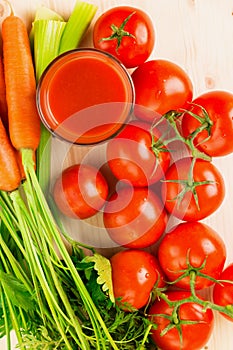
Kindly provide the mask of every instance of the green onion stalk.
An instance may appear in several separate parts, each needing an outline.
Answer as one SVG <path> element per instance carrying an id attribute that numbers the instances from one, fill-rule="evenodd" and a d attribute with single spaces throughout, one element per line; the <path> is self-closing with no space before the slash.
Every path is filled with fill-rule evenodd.
<path id="1" fill-rule="evenodd" d="M 27 180 L 24 184 L 30 215 L 35 223 L 34 232 L 34 242 L 32 242 L 33 236 L 31 239 L 29 233 L 27 234 L 26 241 L 30 240 L 28 249 L 28 253 L 32 254 L 31 250 L 35 250 L 31 262 L 36 270 L 35 275 L 40 274 L 42 277 L 40 282 L 47 294 L 47 298 L 55 308 L 59 310 L 59 305 L 53 297 L 54 294 L 59 293 L 59 300 L 63 301 L 66 311 L 69 312 L 69 319 L 64 321 L 72 321 L 71 326 L 75 328 L 79 337 L 82 333 L 79 323 L 69 306 L 69 302 L 57 277 L 55 267 L 62 263 L 60 261 L 62 258 L 64 271 L 68 271 L 79 293 L 91 321 L 96 338 L 96 349 L 103 349 L 107 348 L 105 344 L 110 343 L 113 349 L 118 349 L 97 309 L 84 284 L 72 260 L 52 214 L 40 186 L 34 170 L 34 165 L 32 161 L 32 155 L 31 151 L 27 150 L 23 154 L 23 162 Z M 52 284 L 55 290 L 50 293 L 51 289 L 47 285 L 47 276 L 42 273 L 45 269 L 38 270 L 39 267 L 45 263 L 49 268 L 49 274 L 51 274 Z M 15 193 L 12 193 L 11 196 L 16 207 L 21 206 L 21 210 L 25 210 L 23 203 L 19 202 L 15 202 Z M 43 261 L 37 259 L 37 253 L 36 249 L 42 249 L 39 252 L 39 259 L 42 251 Z M 89 347 L 83 343 L 80 349 L 88 349 Z M 25 212 L 23 217 L 26 217 Z M 39 239 L 39 242 L 35 241 Z M 24 230 L 23 226 L 21 229 Z"/>

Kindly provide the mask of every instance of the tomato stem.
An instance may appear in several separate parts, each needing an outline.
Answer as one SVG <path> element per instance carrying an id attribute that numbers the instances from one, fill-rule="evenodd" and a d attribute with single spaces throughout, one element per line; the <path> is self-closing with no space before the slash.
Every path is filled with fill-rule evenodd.
<path id="1" fill-rule="evenodd" d="M 171 323 L 174 325 L 178 325 L 179 314 L 179 310 L 180 306 L 186 303 L 195 303 L 201 305 L 203 308 L 203 313 L 208 309 L 214 310 L 220 313 L 228 316 L 233 319 L 233 305 L 230 304 L 225 306 L 218 305 L 208 300 L 201 299 L 196 293 L 195 284 L 196 286 L 196 278 L 201 275 L 203 277 L 208 278 L 218 283 L 219 281 L 214 279 L 209 276 L 205 275 L 195 271 L 196 268 L 192 268 L 194 269 L 189 273 L 190 279 L 190 290 L 191 294 L 189 297 L 179 300 L 172 301 L 168 297 L 164 291 L 157 291 L 157 296 L 158 300 L 163 299 L 167 303 L 169 307 L 174 309 L 172 313 L 172 317 L 168 315 L 160 316 L 162 317 L 169 318 Z M 184 321 L 180 321 L 180 323 L 189 322 L 194 322 L 190 320 L 186 320 Z"/>
<path id="2" fill-rule="evenodd" d="M 218 280 L 206 274 L 201 272 L 205 267 L 207 260 L 207 256 L 206 258 L 200 266 L 196 267 L 193 266 L 190 262 L 190 249 L 187 254 L 186 261 L 187 267 L 184 269 L 177 271 L 178 272 L 182 272 L 182 273 L 178 278 L 173 281 L 167 282 L 169 284 L 175 284 L 183 279 L 187 277 L 189 277 L 190 285 L 190 290 L 194 292 L 192 293 L 195 294 L 196 280 L 197 276 L 207 279 L 213 282 L 214 283 L 221 283 Z M 227 282 L 229 281 L 224 281 Z"/>
<path id="3" fill-rule="evenodd" d="M 196 189 L 196 187 L 200 186 L 209 185 L 214 183 L 215 182 L 211 180 L 195 181 L 194 178 L 193 174 L 195 163 L 197 159 L 198 158 L 192 158 L 190 166 L 188 173 L 187 179 L 180 179 L 162 180 L 160 181 L 165 182 L 176 183 L 182 185 L 181 191 L 177 194 L 178 195 L 170 200 L 171 201 L 177 200 L 178 207 L 179 206 L 183 199 L 185 195 L 189 192 L 191 192 L 193 196 L 197 209 L 200 210 L 199 201 Z"/>
<path id="4" fill-rule="evenodd" d="M 175 325 L 178 325 L 180 322 L 178 314 L 179 316 L 179 304 L 177 303 L 173 310 L 172 316 L 172 320 Z"/>
<path id="5" fill-rule="evenodd" d="M 193 106 L 199 107 L 202 111 L 203 116 L 202 117 L 194 113 L 190 110 L 184 110 L 184 112 L 190 115 L 198 121 L 201 125 L 191 133 L 188 137 L 189 138 L 193 140 L 197 135 L 199 133 L 205 130 L 206 130 L 208 134 L 207 138 L 202 141 L 203 142 L 208 141 L 206 140 L 210 137 L 211 131 L 211 129 L 213 125 L 213 121 L 210 118 L 206 110 L 203 106 L 193 103 L 190 104 Z"/>
<path id="6" fill-rule="evenodd" d="M 152 149 L 160 148 L 168 145 L 175 141 L 179 141 L 188 147 L 189 152 L 190 151 L 193 158 L 199 158 L 207 161 L 211 161 L 211 157 L 198 149 L 194 144 L 194 139 L 198 133 L 208 128 L 212 125 L 212 122 L 206 117 L 204 121 L 200 127 L 196 129 L 194 133 L 187 138 L 182 135 L 178 127 L 178 120 L 182 117 L 183 113 L 173 110 L 165 113 L 162 117 L 155 121 L 151 128 L 151 136 L 153 136 L 153 129 L 160 126 L 166 120 L 168 123 L 167 130 L 164 131 L 163 134 L 159 140 L 155 142 L 152 142 Z M 172 136 L 167 138 L 171 131 L 173 131 Z"/>
<path id="7" fill-rule="evenodd" d="M 125 27 L 127 23 L 130 19 L 136 12 L 134 10 L 122 23 L 118 28 L 115 24 L 113 24 L 109 27 L 112 29 L 112 34 L 108 37 L 103 38 L 99 41 L 108 41 L 116 39 L 117 40 L 117 44 L 116 51 L 117 52 L 121 44 L 123 37 L 127 36 L 128 37 L 135 38 L 135 36 L 127 31 L 124 30 Z"/>

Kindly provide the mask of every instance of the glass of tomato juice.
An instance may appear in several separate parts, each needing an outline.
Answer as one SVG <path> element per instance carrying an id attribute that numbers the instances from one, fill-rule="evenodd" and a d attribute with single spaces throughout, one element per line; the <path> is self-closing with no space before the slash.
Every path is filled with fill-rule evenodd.
<path id="1" fill-rule="evenodd" d="M 128 120 L 132 112 L 135 97 L 134 88 L 130 75 L 124 66 L 114 57 L 102 51 L 92 48 L 78 48 L 62 54 L 53 60 L 44 71 L 38 84 L 37 91 L 37 106 L 42 122 L 49 131 L 56 136 L 71 143 L 82 145 L 90 145 L 99 143 L 108 140 L 119 132 Z"/>

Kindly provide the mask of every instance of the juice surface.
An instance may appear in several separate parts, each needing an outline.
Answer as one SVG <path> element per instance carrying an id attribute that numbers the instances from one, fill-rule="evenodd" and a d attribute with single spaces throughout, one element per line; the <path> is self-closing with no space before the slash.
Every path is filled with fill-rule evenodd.
<path id="1" fill-rule="evenodd" d="M 74 52 L 69 56 L 64 56 L 61 60 L 57 60 L 45 76 L 40 86 L 40 108 L 46 123 L 54 132 L 70 141 L 85 144 L 98 142 L 108 138 L 119 130 L 128 118 L 133 102 L 133 89 L 129 77 L 121 65 L 110 57 L 94 51 L 86 52 Z"/>

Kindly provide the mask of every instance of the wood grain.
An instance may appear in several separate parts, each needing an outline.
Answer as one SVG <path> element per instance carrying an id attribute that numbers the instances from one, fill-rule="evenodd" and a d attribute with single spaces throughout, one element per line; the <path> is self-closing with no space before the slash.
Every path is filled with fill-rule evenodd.
<path id="1" fill-rule="evenodd" d="M 218 89 L 233 91 L 233 0 L 127 0 L 91 0 L 98 5 L 98 11 L 96 17 L 106 9 L 122 4 L 135 6 L 143 9 L 149 13 L 154 23 L 156 30 L 156 45 L 151 58 L 163 58 L 171 60 L 183 67 L 191 77 L 194 87 L 194 94 L 197 95 L 207 90 Z M 214 159 L 215 164 L 223 174 L 226 185 L 226 197 L 220 209 L 204 221 L 216 230 L 225 240 L 227 248 L 227 263 L 233 261 L 233 187 L 232 183 L 233 165 L 233 154 L 222 158 Z M 53 170 L 51 176 L 52 182 L 61 168 L 61 167 L 77 161 L 84 157 L 86 161 L 104 163 L 103 151 L 100 147 L 99 150 L 74 148 L 54 139 L 53 144 Z M 35 12 L 38 6 L 45 5 L 58 12 L 67 19 L 74 5 L 75 0 L 10 0 L 16 14 L 23 18 L 29 28 Z M 216 314 L 216 323 L 213 335 L 205 349 L 214 350 L 231 350 L 233 341 L 233 323 L 229 322 L 220 316 Z M 76 237 L 83 239 L 103 247 L 110 243 L 103 229 L 93 237 L 93 227 L 97 223 L 92 218 L 85 225 L 77 230 L 77 223 L 67 224 Z M 91 33 L 92 27 L 82 42 L 82 46 L 92 46 Z M 0 343 L 0 349 L 4 350 L 6 346 L 3 339 Z M 97 221 L 101 226 L 101 216 Z M 87 226 L 89 234 L 85 233 Z"/>

